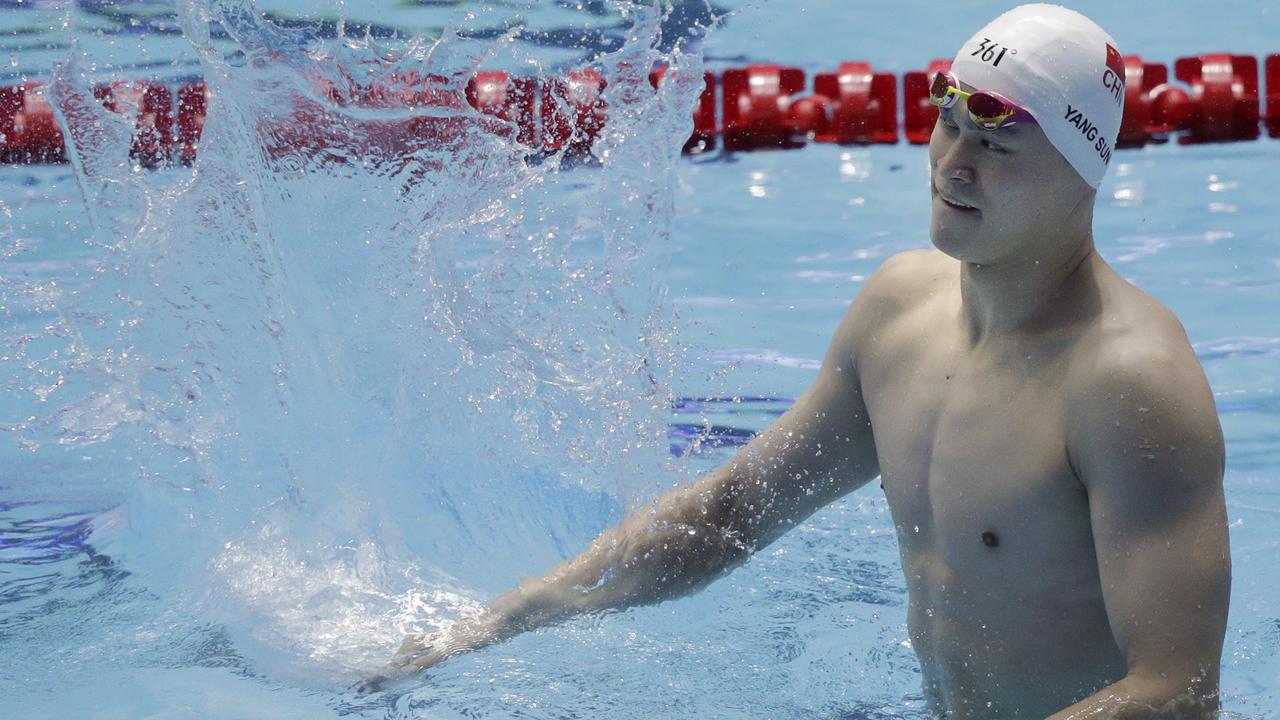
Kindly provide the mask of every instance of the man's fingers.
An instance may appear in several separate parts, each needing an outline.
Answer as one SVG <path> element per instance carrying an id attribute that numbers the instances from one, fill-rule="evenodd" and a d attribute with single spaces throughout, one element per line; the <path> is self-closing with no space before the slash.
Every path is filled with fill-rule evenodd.
<path id="1" fill-rule="evenodd" d="M 421 672 L 434 666 L 454 655 L 473 650 L 476 643 L 458 637 L 454 634 L 442 632 L 433 632 L 408 636 L 390 661 L 384 673 L 372 676 L 356 686 L 357 691 L 363 694 L 381 691 L 385 685 L 393 679 L 402 676 Z"/>
<path id="2" fill-rule="evenodd" d="M 408 655 L 416 655 L 424 651 L 429 645 L 428 638 L 432 636 L 426 634 L 419 634 L 406 637 L 396 654 L 397 656 Z"/>
<path id="3" fill-rule="evenodd" d="M 365 679 L 355 684 L 353 688 L 357 694 L 362 695 L 372 694 L 381 691 L 387 679 L 384 675 L 376 675 Z"/>

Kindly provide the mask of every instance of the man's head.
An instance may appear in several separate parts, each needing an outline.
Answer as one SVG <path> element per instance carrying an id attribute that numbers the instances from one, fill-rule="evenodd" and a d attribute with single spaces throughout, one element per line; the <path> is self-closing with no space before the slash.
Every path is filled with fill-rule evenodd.
<path id="1" fill-rule="evenodd" d="M 1030 113 L 1035 122 L 1022 121 L 991 131 L 972 123 L 965 98 L 942 110 L 929 145 L 935 199 L 931 233 L 936 246 L 960 259 L 981 264 L 998 262 L 1030 241 L 1086 235 L 1091 227 L 1093 198 L 1110 161 L 1123 112 L 1124 68 L 1113 39 L 1081 14 L 1055 5 L 1031 4 L 1010 10 L 983 28 L 962 46 L 952 65 L 952 73 L 964 91 L 984 90 L 997 93 Z M 942 197 L 978 208 L 963 211 L 947 204 Z"/>

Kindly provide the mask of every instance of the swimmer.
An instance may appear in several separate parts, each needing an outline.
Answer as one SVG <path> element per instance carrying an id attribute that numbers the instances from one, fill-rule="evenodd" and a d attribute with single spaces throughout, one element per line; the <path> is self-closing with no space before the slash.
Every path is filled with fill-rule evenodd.
<path id="1" fill-rule="evenodd" d="M 1231 576 L 1223 482 L 1224 446 L 1212 393 L 1180 323 L 1167 308 L 1122 278 L 1094 249 L 1093 208 L 1122 120 L 1124 70 L 1114 41 L 1087 17 L 1057 6 L 1036 4 L 1017 7 L 989 23 L 960 48 L 950 73 L 937 76 L 930 96 L 941 112 L 929 142 L 932 249 L 895 254 L 869 278 L 838 325 L 815 382 L 786 413 L 723 465 L 602 533 L 582 554 L 500 596 L 482 612 L 439 635 L 408 638 L 388 674 L 422 671 L 450 657 L 571 616 L 674 599 L 708 585 L 824 506 L 880 477 L 895 526 L 908 592 L 908 631 L 931 712 L 956 720 L 1003 718 L 1215 718 Z"/>

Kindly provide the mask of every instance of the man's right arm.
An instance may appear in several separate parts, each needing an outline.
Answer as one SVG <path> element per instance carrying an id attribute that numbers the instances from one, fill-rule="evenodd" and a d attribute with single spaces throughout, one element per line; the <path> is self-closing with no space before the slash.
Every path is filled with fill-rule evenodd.
<path id="1" fill-rule="evenodd" d="M 620 608 L 677 598 L 711 583 L 821 508 L 879 475 L 871 426 L 862 400 L 848 323 L 843 321 L 814 384 L 778 419 L 722 465 L 691 484 L 673 489 L 598 537 L 583 554 L 554 568 L 542 581 L 529 582 L 523 591 L 537 598 L 540 584 L 548 586 L 545 602 L 516 603 L 554 612 L 562 605 L 566 614 Z M 537 626 L 539 617 L 523 618 L 515 624 Z"/>
<path id="2" fill-rule="evenodd" d="M 824 506 L 866 484 L 880 473 L 872 429 L 863 398 L 858 366 L 858 343 L 865 342 L 882 311 L 874 275 L 841 320 L 814 383 L 781 417 L 742 448 L 728 462 L 689 485 L 675 488 L 597 537 L 581 555 L 558 565 L 541 579 L 527 579 L 495 600 L 478 616 L 460 621 L 443 634 L 410 637 L 401 648 L 392 671 L 404 673 L 425 669 L 453 655 L 486 646 L 571 615 L 655 603 L 689 594 L 717 579 Z"/>

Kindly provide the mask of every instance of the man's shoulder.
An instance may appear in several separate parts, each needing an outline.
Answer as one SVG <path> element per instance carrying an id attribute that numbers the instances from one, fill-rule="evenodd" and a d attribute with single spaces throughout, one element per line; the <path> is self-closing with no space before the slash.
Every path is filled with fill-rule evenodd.
<path id="1" fill-rule="evenodd" d="M 929 295 L 929 291 L 947 278 L 955 276 L 958 271 L 958 262 L 937 250 L 921 249 L 897 253 L 887 258 L 868 279 L 859 293 L 855 303 L 862 306 L 865 314 L 879 320 L 913 306 Z"/>
<path id="2" fill-rule="evenodd" d="M 872 338 L 932 294 L 930 289 L 956 270 L 955 261 L 939 252 L 931 250 L 913 250 L 895 254 L 886 259 L 866 281 L 853 300 L 837 328 L 833 342 L 853 354 L 866 338 Z"/>
<path id="3" fill-rule="evenodd" d="M 1126 283 L 1107 294 L 1092 329 L 1075 349 L 1068 377 L 1068 406 L 1079 421 L 1095 422 L 1106 417 L 1114 422 L 1133 413 L 1152 412 L 1158 407 L 1168 411 L 1173 408 L 1201 413 L 1215 414 L 1212 395 L 1196 354 L 1182 324 L 1171 310 L 1144 292 Z"/>
<path id="4" fill-rule="evenodd" d="M 1152 370 L 1171 365 L 1192 365 L 1199 372 L 1199 365 L 1185 329 L 1173 311 L 1152 296 L 1123 280 L 1104 290 L 1102 302 L 1083 349 L 1087 361 L 1074 363 L 1081 380 L 1095 382 L 1112 378 L 1133 380 Z"/>
<path id="5" fill-rule="evenodd" d="M 897 253 L 886 259 L 867 281 L 867 289 L 877 289 L 885 291 L 902 291 L 937 281 L 941 276 L 958 271 L 958 261 L 935 249 L 917 249 Z"/>
<path id="6" fill-rule="evenodd" d="M 1203 462 L 1205 467 L 1220 467 L 1225 451 L 1213 393 L 1191 343 L 1173 311 L 1135 288 L 1135 293 L 1117 303 L 1105 304 L 1090 337 L 1074 349 L 1064 396 L 1068 453 L 1084 485 L 1092 490 L 1097 482 L 1123 481 L 1132 474 L 1118 469 L 1147 472 L 1176 461 Z M 1222 475 L 1205 474 L 1210 481 Z"/>

